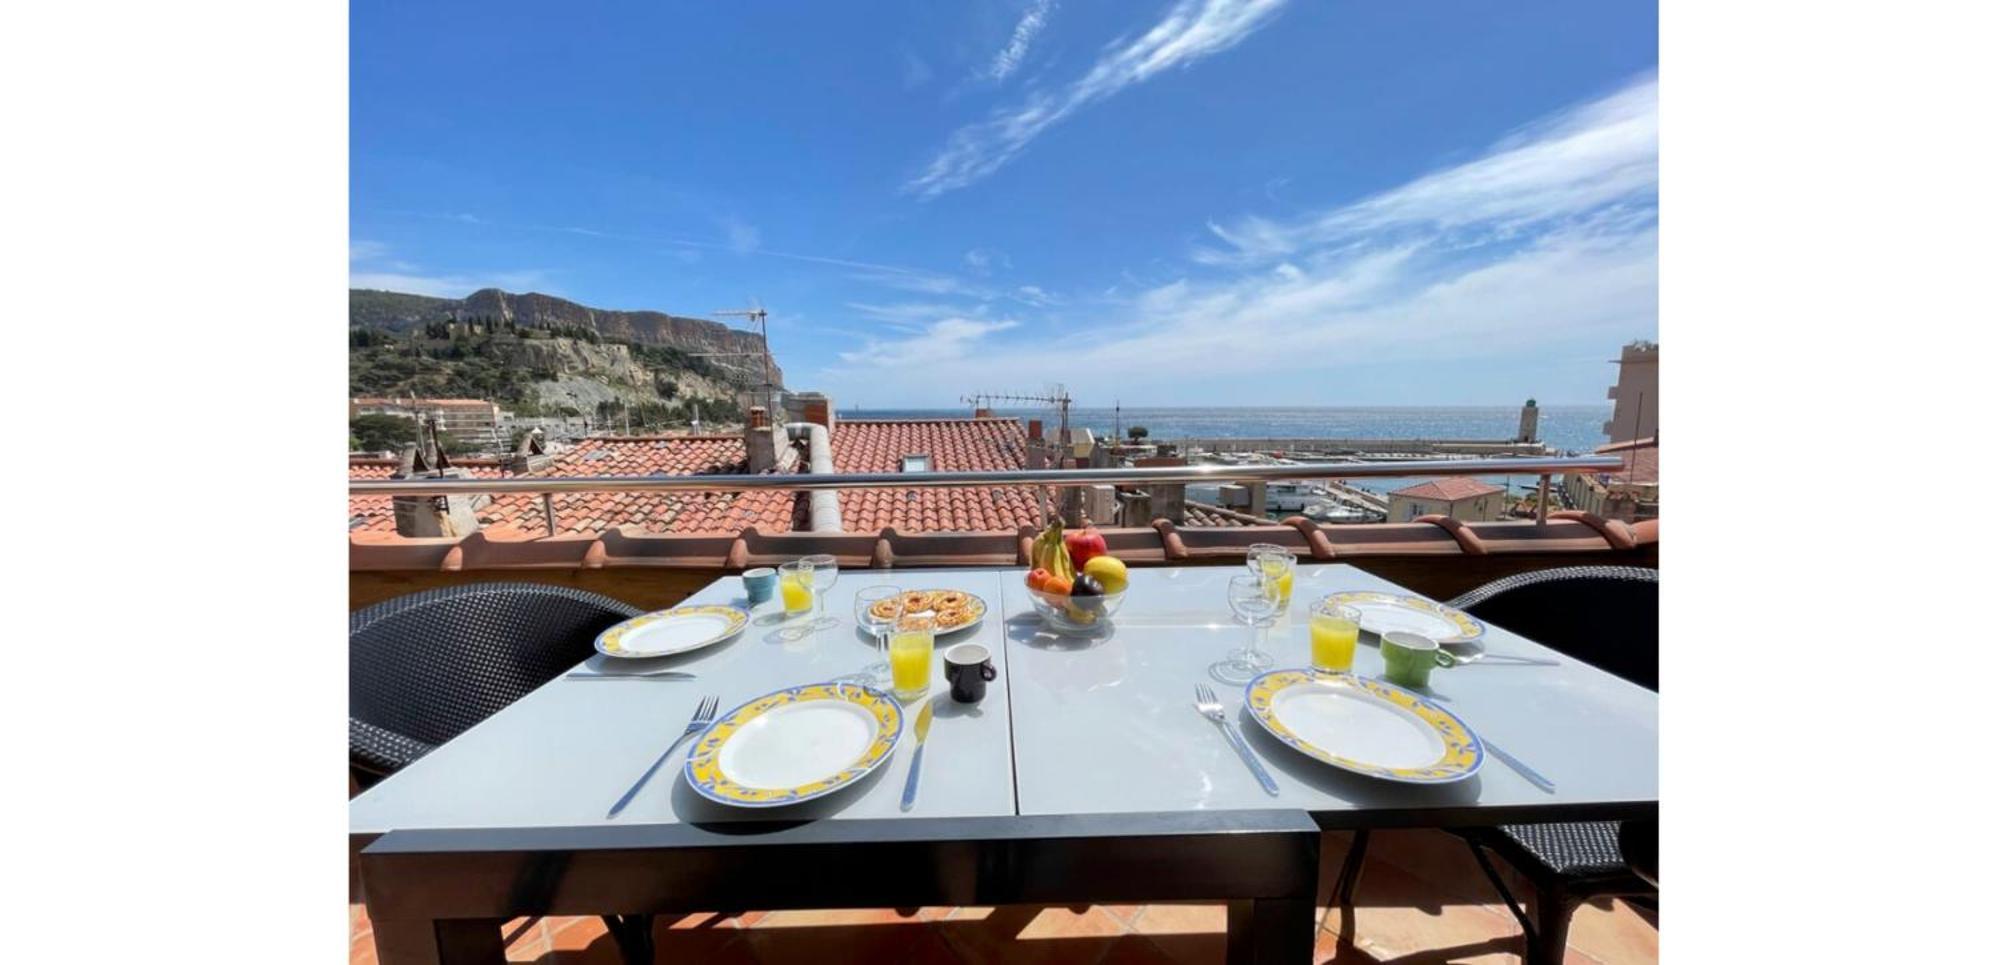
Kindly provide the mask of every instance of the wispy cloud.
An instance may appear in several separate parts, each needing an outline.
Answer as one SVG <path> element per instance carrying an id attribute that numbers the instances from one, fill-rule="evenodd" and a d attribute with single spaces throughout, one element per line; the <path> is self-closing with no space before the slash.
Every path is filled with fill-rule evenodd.
<path id="1" fill-rule="evenodd" d="M 547 275 L 539 270 L 477 274 L 412 274 L 392 272 L 350 272 L 350 287 L 393 291 L 458 299 L 483 288 L 499 288 L 511 291 L 534 290 L 549 294 L 560 294 L 547 283 Z"/>
<path id="2" fill-rule="evenodd" d="M 723 230 L 728 248 L 736 253 L 744 254 L 757 250 L 760 245 L 760 234 L 755 227 L 735 217 L 720 218 L 720 225 Z"/>
<path id="3" fill-rule="evenodd" d="M 1606 97 L 1572 108 L 1515 132 L 1473 159 L 1345 205 L 1285 218 L 1224 218 L 1210 228 L 1222 245 L 1198 250 L 1178 280 L 1128 287 L 1093 324 L 970 330 L 926 350 L 922 366 L 897 369 L 895 384 L 910 399 L 935 398 L 973 382 L 1036 385 L 1051 381 L 1088 382 L 1101 391 L 1182 399 L 1212 397 L 1255 386 L 1260 400 L 1310 401 L 1382 365 L 1520 357 L 1649 335 L 1657 331 L 1657 121 L 1655 80 L 1647 75 Z M 844 355 L 824 376 L 835 391 L 882 391 L 881 352 Z M 925 338 L 941 317 L 905 320 Z M 1435 385 L 1412 397 L 1437 397 Z"/>
<path id="4" fill-rule="evenodd" d="M 1603 98 L 1560 113 L 1510 135 L 1479 158 L 1343 206 L 1285 223 L 1254 217 L 1241 218 L 1228 225 L 1209 224 L 1210 232 L 1227 247 L 1198 249 L 1195 260 L 1209 264 L 1237 264 L 1286 256 L 1302 248 L 1407 233 L 1474 231 L 1501 237 L 1620 203 L 1651 203 L 1658 190 L 1657 79 L 1648 75 Z"/>
<path id="5" fill-rule="evenodd" d="M 1018 323 L 1012 320 L 988 320 L 972 318 L 950 317 L 931 322 L 904 338 L 889 340 L 871 339 L 859 350 L 840 353 L 839 357 L 844 363 L 875 369 L 903 370 L 909 367 L 959 361 L 993 334 L 1016 327 Z"/>
<path id="6" fill-rule="evenodd" d="M 912 51 L 906 48 L 902 52 L 903 62 L 902 83 L 905 90 L 916 90 L 927 84 L 933 76 L 933 72 L 928 63 Z"/>
<path id="7" fill-rule="evenodd" d="M 407 261 L 393 259 L 390 245 L 376 241 L 356 239 L 350 241 L 350 287 L 394 291 L 442 297 L 461 297 L 479 289 L 493 287 L 518 291 L 533 288 L 552 293 L 545 271 L 537 270 L 438 274 L 424 272 L 420 266 Z"/>
<path id="8" fill-rule="evenodd" d="M 997 269 L 1000 270 L 1011 269 L 1012 264 L 1005 252 L 990 248 L 976 247 L 966 251 L 963 256 L 963 261 L 968 268 L 977 274 L 986 275 Z"/>
<path id="9" fill-rule="evenodd" d="M 1053 0 L 1034 0 L 1016 25 L 1006 46 L 996 54 L 986 71 L 986 76 L 996 83 L 1004 81 L 1018 70 L 1034 41 L 1044 27 L 1055 6 Z"/>
<path id="10" fill-rule="evenodd" d="M 937 156 L 904 187 L 905 191 L 927 200 L 990 175 L 1022 151 L 1038 134 L 1083 108 L 1175 67 L 1183 67 L 1231 48 L 1265 24 L 1282 8 L 1286 0 L 1176 0 L 1163 19 L 1140 36 L 1110 43 L 1087 73 L 1061 89 L 1037 91 L 1020 104 L 998 110 L 985 120 L 955 130 Z"/>

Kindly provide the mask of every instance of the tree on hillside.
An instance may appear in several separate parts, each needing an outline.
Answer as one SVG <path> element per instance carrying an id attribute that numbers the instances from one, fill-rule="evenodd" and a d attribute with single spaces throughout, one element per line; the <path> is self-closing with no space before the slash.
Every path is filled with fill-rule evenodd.
<path id="1" fill-rule="evenodd" d="M 384 414 L 368 414 L 355 417 L 350 423 L 351 440 L 357 447 L 354 451 L 398 451 L 417 440 L 417 423 L 410 418 Z"/>

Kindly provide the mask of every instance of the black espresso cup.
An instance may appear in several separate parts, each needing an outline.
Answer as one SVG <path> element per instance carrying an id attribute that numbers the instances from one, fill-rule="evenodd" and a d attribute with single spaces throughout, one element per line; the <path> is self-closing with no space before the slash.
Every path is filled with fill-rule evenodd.
<path id="1" fill-rule="evenodd" d="M 948 649 L 944 654 L 944 675 L 949 682 L 952 700 L 960 703 L 975 704 L 983 700 L 987 689 L 986 684 L 997 676 L 997 671 L 985 646 L 977 644 L 961 644 Z"/>

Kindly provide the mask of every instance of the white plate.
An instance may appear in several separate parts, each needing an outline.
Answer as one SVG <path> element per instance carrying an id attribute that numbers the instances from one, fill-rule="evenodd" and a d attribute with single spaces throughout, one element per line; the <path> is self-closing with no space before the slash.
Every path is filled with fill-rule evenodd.
<path id="1" fill-rule="evenodd" d="M 783 705 L 748 721 L 720 748 L 717 763 L 725 777 L 742 786 L 757 789 L 784 789 L 810 784 L 833 776 L 860 759 L 875 737 L 875 717 L 860 706 L 845 701 L 823 700 Z"/>
<path id="2" fill-rule="evenodd" d="M 607 629 L 596 638 L 595 645 L 599 653 L 616 658 L 652 658 L 689 652 L 729 639 L 742 631 L 748 622 L 748 615 L 737 607 L 705 605 L 678 608 L 641 615 Z"/>
<path id="3" fill-rule="evenodd" d="M 1437 704 L 1408 691 L 1380 681 L 1343 674 L 1320 676 L 1301 670 L 1277 670 L 1260 676 L 1246 687 L 1246 706 L 1253 717 L 1280 741 L 1309 756 L 1353 772 L 1404 783 L 1446 783 L 1472 776 L 1483 761 L 1483 746 L 1461 720 Z"/>
<path id="4" fill-rule="evenodd" d="M 1361 611 L 1361 628 L 1377 635 L 1396 631 L 1413 632 L 1444 644 L 1475 640 L 1483 636 L 1484 625 L 1468 614 L 1419 597 L 1371 591 L 1353 591 L 1333 594 L 1321 600 L 1317 607 L 1335 603 L 1351 606 Z"/>
<path id="5" fill-rule="evenodd" d="M 698 738 L 685 767 L 686 779 L 698 794 L 720 803 L 746 807 L 774 807 L 808 800 L 833 792 L 865 776 L 890 756 L 900 738 L 902 715 L 896 701 L 881 691 L 849 684 L 825 683 L 789 688 L 752 700 L 717 720 Z"/>

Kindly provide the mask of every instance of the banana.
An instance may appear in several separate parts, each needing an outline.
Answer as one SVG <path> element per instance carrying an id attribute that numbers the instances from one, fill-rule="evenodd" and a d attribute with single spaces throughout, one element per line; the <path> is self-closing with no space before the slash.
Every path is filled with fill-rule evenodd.
<path id="1" fill-rule="evenodd" d="M 1045 569 L 1050 573 L 1065 580 L 1074 580 L 1075 569 L 1064 543 L 1062 526 L 1060 520 L 1056 520 L 1036 538 L 1031 547 L 1031 559 L 1035 566 Z"/>

